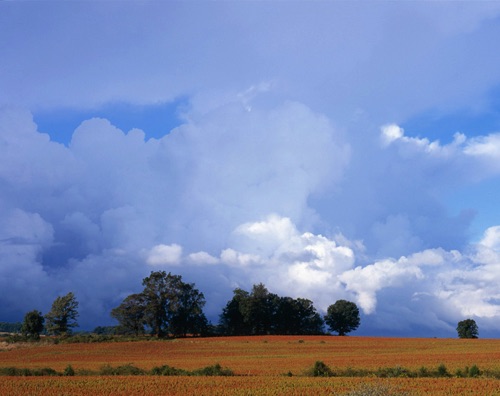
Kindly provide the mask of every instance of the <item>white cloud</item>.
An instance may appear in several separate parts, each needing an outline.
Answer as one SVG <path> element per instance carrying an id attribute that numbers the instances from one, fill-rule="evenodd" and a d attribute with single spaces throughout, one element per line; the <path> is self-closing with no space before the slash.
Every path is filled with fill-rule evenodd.
<path id="1" fill-rule="evenodd" d="M 181 263 L 180 262 L 182 254 L 182 247 L 176 244 L 168 245 L 161 244 L 153 247 L 149 252 L 146 261 L 148 265 L 155 266 L 177 265 Z"/>
<path id="2" fill-rule="evenodd" d="M 381 131 L 382 133 L 381 137 L 384 144 L 384 145 L 388 145 L 397 140 L 402 138 L 404 134 L 404 130 L 397 125 L 395 124 L 389 124 L 381 127 Z"/>
<path id="3" fill-rule="evenodd" d="M 188 255 L 187 260 L 190 264 L 191 263 L 199 265 L 207 265 L 216 264 L 220 261 L 217 258 L 205 252 L 195 252 L 197 253 L 192 253 Z"/>
<path id="4" fill-rule="evenodd" d="M 498 230 L 490 228 L 479 245 L 469 245 L 472 212 L 484 210 L 480 203 L 456 208 L 449 204 L 450 196 L 464 195 L 477 181 L 499 177 L 499 134 L 470 138 L 459 132 L 449 144 L 406 135 L 401 126 L 408 119 L 429 110 L 445 112 L 489 110 L 485 98 L 500 81 L 500 56 L 497 47 L 499 5 L 486 4 L 386 3 L 366 6 L 355 3 L 282 4 L 278 3 L 209 3 L 193 8 L 192 4 L 143 3 L 92 5 L 72 3 L 62 6 L 0 2 L 2 63 L 0 75 L 0 104 L 9 106 L 0 110 L 0 215 L 2 291 L 16 297 L 33 285 L 35 295 L 8 305 L 20 310 L 32 309 L 31 302 L 47 305 L 55 294 L 73 289 L 89 301 L 85 308 L 90 318 L 93 305 L 104 322 L 117 297 L 140 289 L 140 278 L 157 266 L 174 267 L 209 296 L 224 297 L 223 287 L 264 282 L 272 291 L 311 298 L 322 310 L 338 298 L 356 299 L 379 327 L 388 318 L 398 318 L 406 329 L 429 320 L 438 327 L 471 313 L 494 320 L 497 314 Z M 38 132 L 30 113 L 10 106 L 25 106 L 36 112 L 69 106 L 80 111 L 112 102 L 139 104 L 162 103 L 186 97 L 182 125 L 161 138 L 146 140 L 142 130 L 121 131 L 104 118 L 87 120 L 75 131 L 68 147 L 50 141 L 49 136 Z M 500 223 L 491 213 L 488 226 Z M 76 51 L 77 57 L 59 56 Z"/>

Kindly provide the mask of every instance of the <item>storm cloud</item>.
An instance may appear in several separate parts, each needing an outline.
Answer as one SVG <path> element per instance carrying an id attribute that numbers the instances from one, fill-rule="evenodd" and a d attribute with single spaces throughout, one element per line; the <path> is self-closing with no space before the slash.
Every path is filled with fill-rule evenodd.
<path id="1" fill-rule="evenodd" d="M 450 119 L 460 113 L 479 120 L 500 120 L 495 107 L 500 81 L 500 56 L 497 49 L 500 7 L 493 3 L 274 3 L 82 3 L 0 3 L 2 65 L 0 75 L 0 285 L 3 292 L 0 320 L 20 320 L 25 312 L 36 308 L 46 313 L 55 297 L 73 290 L 80 303 L 80 323 L 83 328 L 113 323 L 108 313 L 128 294 L 139 291 L 142 279 L 155 269 L 178 273 L 205 293 L 208 317 L 214 322 L 235 287 L 248 288 L 261 281 L 274 293 L 311 299 L 322 312 L 339 298 L 355 301 L 362 310 L 362 324 L 357 334 L 453 335 L 457 321 L 471 316 L 477 320 L 481 334 L 496 335 L 500 313 L 500 211 L 493 206 L 500 177 L 500 137 L 495 121 L 475 130 L 465 125 L 452 133 L 416 128 L 418 118 Z M 51 114 L 82 111 L 102 114 L 103 106 L 125 103 L 130 109 L 168 103 L 176 108 L 176 126 L 155 137 L 134 125 L 121 129 L 107 117 L 83 117 L 61 143 L 47 124 L 42 131 L 35 121 Z"/>

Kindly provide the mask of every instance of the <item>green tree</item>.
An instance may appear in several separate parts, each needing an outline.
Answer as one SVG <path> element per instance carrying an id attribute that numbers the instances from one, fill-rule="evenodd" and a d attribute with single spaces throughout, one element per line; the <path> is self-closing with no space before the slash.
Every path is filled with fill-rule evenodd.
<path id="1" fill-rule="evenodd" d="M 24 318 L 21 329 L 21 333 L 26 337 L 32 339 L 38 340 L 40 338 L 40 334 L 44 328 L 44 318 L 39 310 L 34 310 L 27 313 Z"/>
<path id="2" fill-rule="evenodd" d="M 295 299 L 288 297 L 280 297 L 279 299 L 274 320 L 274 329 L 276 334 L 319 334 L 323 333 L 323 328 L 324 324 L 323 320 L 312 304 L 310 300 L 301 298 Z"/>
<path id="3" fill-rule="evenodd" d="M 247 299 L 243 300 L 240 305 L 240 310 L 244 318 L 245 323 L 249 326 L 251 335 L 259 335 L 272 334 L 275 313 L 277 306 L 276 302 L 278 298 L 275 294 L 269 293 L 268 289 L 261 283 L 252 286 L 252 291 Z"/>
<path id="4" fill-rule="evenodd" d="M 289 297 L 281 297 L 268 291 L 264 285 L 261 283 L 253 286 L 251 293 L 238 288 L 234 290 L 233 298 L 227 303 L 220 316 L 220 327 L 223 333 L 229 335 L 285 334 L 322 334 L 324 323 L 310 300 L 300 298 L 296 299 Z"/>
<path id="5" fill-rule="evenodd" d="M 231 335 L 246 335 L 250 334 L 250 330 L 241 311 L 241 307 L 244 300 L 248 299 L 249 293 L 239 288 L 238 288 L 233 291 L 233 297 L 226 305 L 223 309 L 222 313 L 220 316 L 220 325 L 224 334 Z"/>
<path id="6" fill-rule="evenodd" d="M 343 336 L 359 327 L 360 323 L 360 319 L 359 310 L 355 303 L 344 300 L 339 300 L 328 307 L 327 312 L 324 319 L 330 330 L 338 333 L 339 336 Z"/>
<path id="7" fill-rule="evenodd" d="M 47 331 L 51 334 L 57 335 L 70 334 L 72 328 L 78 326 L 76 319 L 79 315 L 77 310 L 79 304 L 72 292 L 69 292 L 67 295 L 58 297 L 54 300 L 50 311 L 45 315 Z"/>
<path id="8" fill-rule="evenodd" d="M 458 337 L 461 338 L 478 338 L 478 327 L 476 323 L 473 319 L 467 319 L 459 322 L 458 321 L 457 329 Z"/>
<path id="9" fill-rule="evenodd" d="M 151 328 L 153 334 L 159 337 L 166 335 L 169 331 L 176 335 L 185 335 L 188 333 L 199 334 L 204 326 L 207 326 L 207 321 L 202 311 L 205 301 L 203 294 L 196 289 L 193 284 L 187 284 L 182 281 L 182 277 L 178 275 L 173 275 L 164 271 L 151 272 L 149 277 L 143 279 L 143 283 L 144 289 L 140 297 L 144 299 L 144 323 Z"/>
<path id="10" fill-rule="evenodd" d="M 126 333 L 132 333 L 137 336 L 144 333 L 145 316 L 144 312 L 145 308 L 145 300 L 142 294 L 131 294 L 124 299 L 122 303 L 111 311 L 111 316 L 118 320 L 122 331 Z"/>
<path id="11" fill-rule="evenodd" d="M 188 334 L 196 335 L 206 333 L 208 325 L 208 322 L 202 310 L 205 304 L 205 299 L 203 293 L 199 292 L 194 286 L 194 284 L 185 283 L 181 283 L 176 301 L 170 308 L 168 313 L 169 325 L 168 327 L 170 332 L 175 336 L 185 336 Z"/>

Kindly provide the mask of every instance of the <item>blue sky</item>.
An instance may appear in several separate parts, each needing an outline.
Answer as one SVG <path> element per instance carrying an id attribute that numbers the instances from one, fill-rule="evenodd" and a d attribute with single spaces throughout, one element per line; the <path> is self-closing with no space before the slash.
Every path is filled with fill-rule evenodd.
<path id="1" fill-rule="evenodd" d="M 180 117 L 183 108 L 187 105 L 181 98 L 172 102 L 144 105 L 137 105 L 129 103 L 110 103 L 94 108 L 59 108 L 43 110 L 33 113 L 33 118 L 40 132 L 47 133 L 53 141 L 68 145 L 75 129 L 85 120 L 93 118 L 105 118 L 122 130 L 127 131 L 136 128 L 144 131 L 146 139 L 154 138 L 159 139 L 170 132 L 174 128 L 182 123 Z"/>
<path id="2" fill-rule="evenodd" d="M 273 293 L 311 299 L 321 312 L 338 299 L 355 301 L 364 315 L 358 334 L 456 336 L 455 325 L 464 318 L 475 318 L 482 336 L 498 337 L 500 312 L 500 121 L 500 4 L 490 2 L 55 2 L 0 2 L 0 52 L 0 285 L 6 296 L 0 306 L 0 321 L 20 320 L 32 308 L 47 312 L 54 297 L 72 290 L 80 301 L 80 325 L 85 328 L 113 323 L 108 312 L 129 294 L 139 291 L 142 278 L 154 270 L 172 271 L 195 283 L 207 298 L 207 314 L 214 323 L 235 287 L 247 289 L 262 281 Z"/>

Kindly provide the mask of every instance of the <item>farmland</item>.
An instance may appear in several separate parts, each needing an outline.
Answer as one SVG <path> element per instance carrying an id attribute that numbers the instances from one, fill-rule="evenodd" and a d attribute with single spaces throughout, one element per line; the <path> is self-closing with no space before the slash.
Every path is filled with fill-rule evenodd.
<path id="1" fill-rule="evenodd" d="M 414 394 L 450 395 L 471 394 L 500 395 L 500 381 L 483 373 L 500 373 L 500 340 L 474 339 L 392 338 L 313 336 L 256 336 L 246 337 L 189 338 L 172 340 L 157 340 L 76 344 L 28 344 L 5 347 L 0 353 L 0 368 L 12 367 L 34 369 L 48 367 L 62 373 L 69 364 L 74 368 L 76 376 L 11 377 L 0 376 L 0 394 L 21 395 L 35 394 L 58 395 L 62 394 L 125 395 L 187 394 L 208 395 L 276 395 L 280 394 L 301 395 L 343 394 L 365 383 L 378 385 L 382 384 Z M 232 370 L 235 377 L 179 376 L 166 377 L 149 375 L 121 376 L 87 375 L 97 372 L 107 365 L 115 367 L 129 365 L 145 370 L 164 365 L 186 370 L 196 370 L 217 363 Z M 376 378 L 374 374 L 382 369 L 403 368 L 414 373 L 421 369 L 434 370 L 440 365 L 445 365 L 449 378 L 407 378 L 404 371 L 396 378 Z M 318 361 L 322 361 L 332 369 L 336 376 L 327 378 L 308 377 L 303 374 Z M 476 364 L 483 374 L 477 378 L 457 378 L 456 372 Z M 345 376 L 349 373 L 365 372 L 364 376 Z"/>

